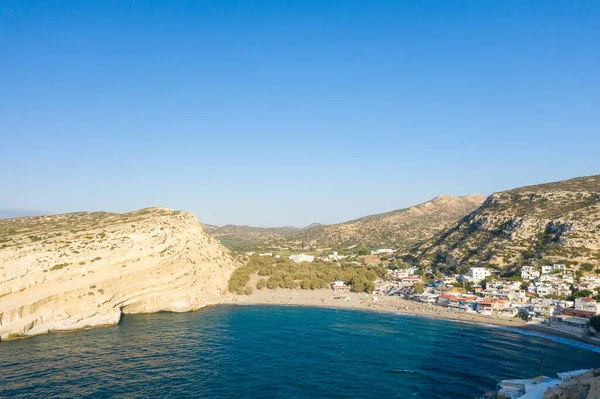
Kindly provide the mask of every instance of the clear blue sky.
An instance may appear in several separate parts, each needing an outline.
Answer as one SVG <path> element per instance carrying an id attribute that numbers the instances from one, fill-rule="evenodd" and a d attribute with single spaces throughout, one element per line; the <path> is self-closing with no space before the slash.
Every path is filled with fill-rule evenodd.
<path id="1" fill-rule="evenodd" d="M 0 1 L 0 207 L 44 209 L 59 212 L 86 210 L 126 211 L 157 205 L 193 211 L 203 223 L 302 226 L 316 221 L 330 223 L 413 205 L 443 193 L 457 195 L 493 192 L 518 186 L 600 173 L 600 2 L 592 1 L 238 1 L 18 1 Z"/>

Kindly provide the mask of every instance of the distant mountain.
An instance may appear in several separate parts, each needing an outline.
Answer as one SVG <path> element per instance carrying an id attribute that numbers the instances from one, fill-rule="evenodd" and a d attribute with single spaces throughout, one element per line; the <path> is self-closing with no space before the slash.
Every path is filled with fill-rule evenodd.
<path id="1" fill-rule="evenodd" d="M 335 248 L 345 248 L 358 244 L 364 244 L 372 248 L 379 247 L 407 248 L 417 243 L 428 239 L 434 234 L 477 208 L 486 198 L 481 195 L 472 195 L 461 197 L 442 195 L 428 202 L 412 207 L 369 216 L 339 224 L 327 225 L 316 223 L 301 229 L 291 227 L 273 228 L 258 228 L 246 226 L 225 226 L 217 228 L 210 226 L 205 227 L 206 232 L 213 235 L 226 246 L 236 249 L 280 249 L 299 250 Z"/>
<path id="2" fill-rule="evenodd" d="M 11 208 L 0 208 L 0 219 L 5 219 L 22 217 L 31 216 L 41 216 L 54 214 L 51 212 L 36 210 L 17 209 Z"/>
<path id="3" fill-rule="evenodd" d="M 511 272 L 524 264 L 539 263 L 569 263 L 585 265 L 584 270 L 600 266 L 600 174 L 545 184 L 523 187 L 490 195 L 481 207 L 449 228 L 437 234 L 430 240 L 414 248 L 410 253 L 413 260 L 441 269 L 466 270 L 470 265 L 484 264 Z"/>
<path id="4" fill-rule="evenodd" d="M 249 249 L 255 246 L 267 245 L 265 243 L 277 242 L 282 240 L 300 230 L 299 228 L 293 227 L 282 227 L 266 228 L 246 226 L 228 225 L 220 227 L 209 225 L 202 225 L 204 231 L 218 239 L 224 245 L 230 248 L 241 249 L 245 248 Z"/>

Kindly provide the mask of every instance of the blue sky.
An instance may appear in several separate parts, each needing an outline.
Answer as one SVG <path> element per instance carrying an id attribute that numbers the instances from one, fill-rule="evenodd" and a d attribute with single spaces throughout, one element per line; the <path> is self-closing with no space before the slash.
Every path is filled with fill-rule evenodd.
<path id="1" fill-rule="evenodd" d="M 104 1 L 98 2 L 2 1 L 0 10 L 0 207 L 43 209 L 58 212 L 85 210 L 127 211 L 157 205 L 193 211 L 202 222 L 217 224 L 286 225 L 303 226 L 315 221 L 330 223 L 413 205 L 443 194 L 489 193 L 514 187 L 599 173 L 600 134 L 600 2 L 561 1 L 214 1 L 142 2 Z"/>

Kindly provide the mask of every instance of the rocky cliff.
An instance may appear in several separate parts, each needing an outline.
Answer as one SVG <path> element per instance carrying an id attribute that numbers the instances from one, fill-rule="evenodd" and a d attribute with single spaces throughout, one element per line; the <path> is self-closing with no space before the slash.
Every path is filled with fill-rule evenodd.
<path id="1" fill-rule="evenodd" d="M 490 195 L 481 207 L 427 242 L 418 246 L 411 251 L 412 258 L 422 263 L 447 268 L 465 268 L 470 265 L 485 264 L 503 269 L 515 269 L 525 263 L 539 262 L 550 263 L 568 263 L 583 266 L 590 270 L 600 266 L 600 176 L 590 176 L 558 182 L 519 188 Z"/>
<path id="2" fill-rule="evenodd" d="M 237 263 L 225 248 L 204 232 L 193 214 L 162 208 L 152 208 L 125 214 L 103 213 L 79 213 L 51 216 L 0 220 L 0 337 L 4 339 L 118 323 L 122 314 L 168 311 L 179 312 L 194 310 L 219 301 L 226 290 L 228 280 Z"/>
<path id="3" fill-rule="evenodd" d="M 600 369 L 596 369 L 574 378 L 570 381 L 564 383 L 555 388 L 548 391 L 544 394 L 543 399 L 596 399 L 600 398 Z"/>

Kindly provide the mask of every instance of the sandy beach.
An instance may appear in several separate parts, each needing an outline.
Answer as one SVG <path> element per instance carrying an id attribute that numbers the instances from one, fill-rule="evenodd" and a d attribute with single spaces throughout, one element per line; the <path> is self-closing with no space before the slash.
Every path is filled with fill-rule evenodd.
<path id="1" fill-rule="evenodd" d="M 300 290 L 278 289 L 276 290 L 257 290 L 251 295 L 232 295 L 222 303 L 234 305 L 278 305 L 324 307 L 354 309 L 414 315 L 444 319 L 516 328 L 575 340 L 593 345 L 600 346 L 600 341 L 584 338 L 536 324 L 529 324 L 518 318 L 505 319 L 474 314 L 468 314 L 455 312 L 440 306 L 421 303 L 392 296 L 379 297 L 375 301 L 371 295 L 352 293 L 336 293 L 328 289 L 316 290 Z M 349 300 L 339 299 L 347 296 Z"/>
<path id="2" fill-rule="evenodd" d="M 374 300 L 368 294 L 346 293 L 336 293 L 329 289 L 315 290 L 300 290 L 278 289 L 276 290 L 257 290 L 251 295 L 232 295 L 226 303 L 240 305 L 281 305 L 327 307 L 356 309 L 407 314 L 470 322 L 513 327 L 522 327 L 528 324 L 520 319 L 505 319 L 455 312 L 439 306 L 415 302 L 392 296 L 384 296 Z M 350 300 L 336 299 L 349 296 Z"/>

